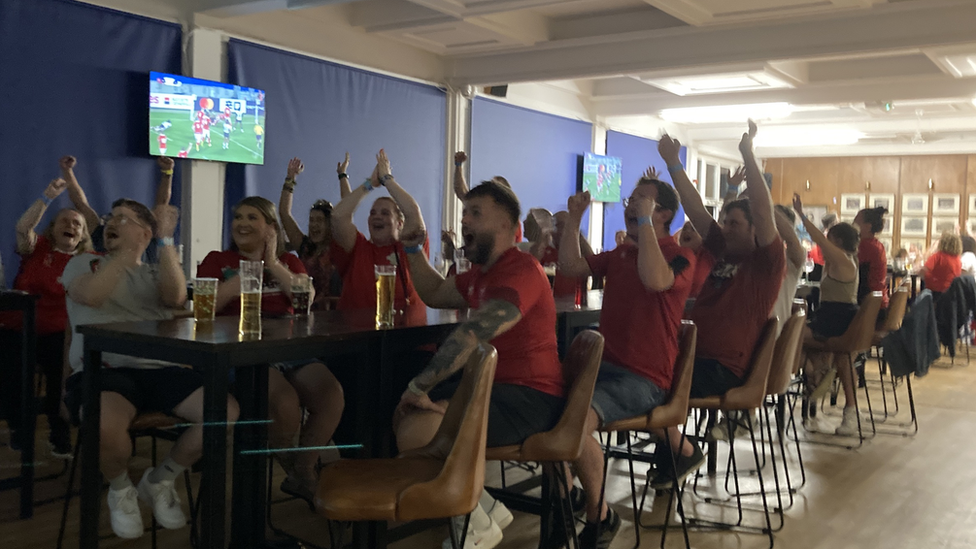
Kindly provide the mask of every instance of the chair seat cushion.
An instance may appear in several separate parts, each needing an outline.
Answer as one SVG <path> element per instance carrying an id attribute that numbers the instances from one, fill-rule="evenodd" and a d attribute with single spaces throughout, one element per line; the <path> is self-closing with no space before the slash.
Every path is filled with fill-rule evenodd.
<path id="1" fill-rule="evenodd" d="M 517 462 L 529 460 L 523 458 L 522 453 L 522 445 L 508 445 L 510 446 L 492 447 L 486 448 L 486 461 L 512 461 Z"/>
<path id="2" fill-rule="evenodd" d="M 129 431 L 143 431 L 151 429 L 168 429 L 172 428 L 178 424 L 185 423 L 181 419 L 159 412 L 150 412 L 148 413 L 140 414 L 135 417 L 129 427 Z"/>
<path id="3" fill-rule="evenodd" d="M 689 408 L 710 409 L 722 409 L 722 395 L 717 395 L 703 398 L 692 398 L 689 402 Z"/>
<path id="4" fill-rule="evenodd" d="M 440 460 L 418 457 L 418 458 L 346 460 L 340 460 L 329 465 L 322 470 L 314 503 L 319 513 L 332 520 L 353 521 L 399 521 L 398 504 L 401 493 L 407 488 L 415 484 L 432 481 L 441 471 L 445 463 Z"/>

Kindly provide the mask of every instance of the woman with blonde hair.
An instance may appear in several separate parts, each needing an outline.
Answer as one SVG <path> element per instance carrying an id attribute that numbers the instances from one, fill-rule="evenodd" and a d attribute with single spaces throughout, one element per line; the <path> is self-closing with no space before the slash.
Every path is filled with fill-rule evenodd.
<path id="1" fill-rule="evenodd" d="M 959 236 L 949 231 L 945 231 L 939 241 L 937 251 L 927 259 L 922 270 L 923 279 L 927 289 L 931 290 L 935 297 L 948 289 L 954 278 L 960 276 L 962 268 L 961 260 L 962 248 L 962 242 Z"/>
<path id="2" fill-rule="evenodd" d="M 306 500 L 311 507 L 317 485 L 317 468 L 321 448 L 327 445 L 339 423 L 344 405 L 344 397 L 341 385 L 327 367 L 316 358 L 273 364 L 269 371 L 269 414 L 272 421 L 269 430 L 269 442 L 273 448 L 293 449 L 297 437 L 301 447 L 311 449 L 306 451 L 288 451 L 277 454 L 287 476 L 281 486 L 283 492 Z M 264 261 L 262 297 L 262 316 L 281 316 L 293 314 L 291 298 L 291 282 L 294 275 L 305 274 L 306 270 L 299 258 L 287 252 L 274 203 L 262 197 L 253 196 L 242 199 L 235 207 L 231 230 L 233 240 L 229 250 L 210 252 L 198 268 L 198 277 L 218 278 L 219 282 L 215 303 L 216 315 L 240 315 L 240 279 L 238 275 L 240 260 Z M 302 407 L 309 413 L 302 426 Z"/>
<path id="3" fill-rule="evenodd" d="M 69 424 L 60 416 L 60 407 L 67 319 L 64 287 L 60 284 L 60 278 L 68 262 L 77 254 L 91 250 L 91 239 L 84 216 L 77 210 L 68 208 L 59 211 L 42 234 L 38 235 L 35 230 L 53 200 L 65 191 L 68 183 L 60 178 L 52 181 L 37 200 L 23 213 L 16 226 L 17 253 L 21 256 L 21 263 L 13 288 L 40 296 L 36 305 L 37 362 L 44 375 L 47 388 L 43 408 L 48 417 L 50 428 L 49 442 L 56 457 L 69 458 L 72 453 Z M 0 313 L 0 348 L 5 349 L 0 358 L 0 400 L 4 403 L 2 411 L 11 430 L 10 445 L 16 448 L 20 443 L 20 395 L 22 314 L 18 312 Z"/>

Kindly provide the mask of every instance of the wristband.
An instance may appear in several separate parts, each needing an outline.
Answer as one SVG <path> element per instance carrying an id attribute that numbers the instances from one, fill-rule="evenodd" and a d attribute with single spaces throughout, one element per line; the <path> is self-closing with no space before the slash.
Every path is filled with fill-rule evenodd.
<path id="1" fill-rule="evenodd" d="M 737 195 L 739 191 L 739 186 L 737 185 L 735 186 L 729 185 L 727 191 L 726 195 L 727 194 L 733 193 Z"/>
<path id="2" fill-rule="evenodd" d="M 161 170 L 161 173 L 162 175 L 171 176 L 174 174 L 174 170 L 172 169 L 169 169 L 165 170 Z"/>
<path id="3" fill-rule="evenodd" d="M 160 238 L 156 238 L 157 245 L 162 247 L 169 246 L 174 246 L 174 237 L 162 237 Z"/>
<path id="4" fill-rule="evenodd" d="M 422 245 L 415 245 L 413 246 L 405 247 L 404 249 L 405 253 L 410 254 L 412 254 L 421 253 L 422 249 Z"/>
<path id="5" fill-rule="evenodd" d="M 380 183 L 384 186 L 386 186 L 387 181 L 390 181 L 394 179 L 392 175 L 393 174 L 387 174 L 380 177 Z"/>
<path id="6" fill-rule="evenodd" d="M 669 164 L 667 168 L 670 174 L 676 171 L 682 171 L 684 170 L 684 166 L 682 164 L 678 163 L 676 164 Z"/>
<path id="7" fill-rule="evenodd" d="M 426 392 L 420 389 L 416 384 L 414 380 L 411 380 L 408 385 L 407 389 L 412 393 L 418 396 L 422 396 L 426 394 Z"/>
<path id="8" fill-rule="evenodd" d="M 367 193 L 371 192 L 373 189 L 373 187 L 370 179 L 366 179 L 362 185 L 361 186 L 365 191 Z"/>
<path id="9" fill-rule="evenodd" d="M 338 173 L 338 179 L 348 178 L 348 176 L 345 172 L 342 172 Z"/>
<path id="10" fill-rule="evenodd" d="M 652 225 L 652 220 L 651 216 L 643 216 L 637 218 L 637 223 L 638 227 L 640 227 L 646 225 Z"/>
<path id="11" fill-rule="evenodd" d="M 44 204 L 45 206 L 49 206 L 53 200 L 52 198 L 48 198 L 47 196 L 42 194 L 40 198 Z"/>
<path id="12" fill-rule="evenodd" d="M 463 164 L 463 162 L 455 162 L 455 167 L 461 167 Z"/>

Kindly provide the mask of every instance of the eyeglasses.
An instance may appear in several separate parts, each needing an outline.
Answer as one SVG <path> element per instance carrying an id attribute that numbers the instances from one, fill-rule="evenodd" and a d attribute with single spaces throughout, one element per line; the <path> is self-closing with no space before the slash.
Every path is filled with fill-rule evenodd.
<path id="1" fill-rule="evenodd" d="M 311 209 L 316 210 L 314 209 L 324 210 L 324 213 L 331 214 L 333 209 L 333 205 L 329 201 L 321 199 L 314 202 Z"/>
<path id="2" fill-rule="evenodd" d="M 142 228 L 147 229 L 148 227 L 143 223 L 124 214 L 113 214 L 109 213 L 102 216 L 101 219 L 103 224 L 107 224 L 112 221 L 118 219 L 118 224 L 121 226 L 132 223 Z"/>
<path id="3" fill-rule="evenodd" d="M 624 208 L 627 208 L 629 204 L 634 198 L 635 197 L 632 197 L 628 198 L 622 198 L 621 202 Z M 655 206 L 654 211 L 656 212 L 661 210 L 662 208 L 663 207 L 659 204 L 655 203 Z"/>

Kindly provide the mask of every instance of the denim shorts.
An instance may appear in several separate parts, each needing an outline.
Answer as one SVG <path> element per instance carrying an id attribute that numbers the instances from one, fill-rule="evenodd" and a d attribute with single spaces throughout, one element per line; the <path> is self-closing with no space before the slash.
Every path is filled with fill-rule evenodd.
<path id="1" fill-rule="evenodd" d="M 668 392 L 660 388 L 651 380 L 615 364 L 604 361 L 600 367 L 591 405 L 604 425 L 618 421 L 647 414 L 654 408 L 665 403 L 668 396 Z"/>

